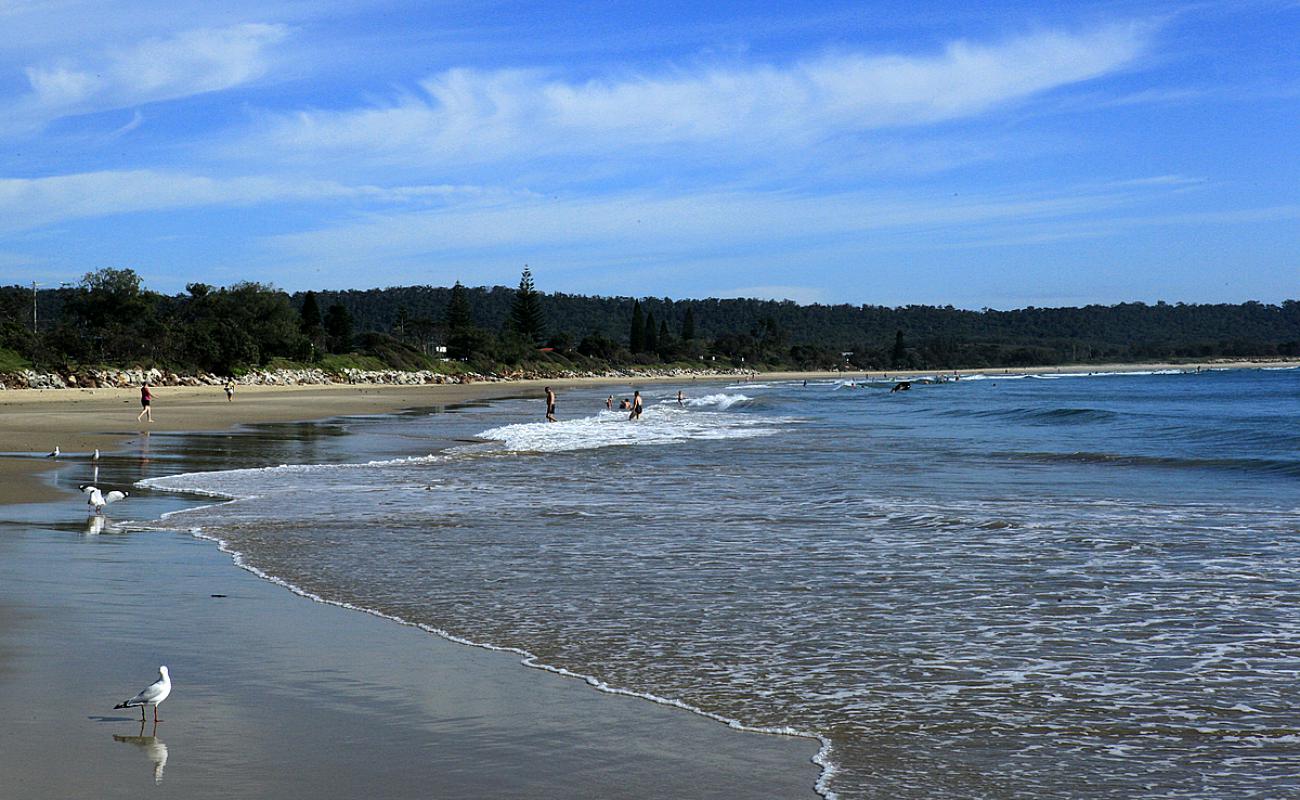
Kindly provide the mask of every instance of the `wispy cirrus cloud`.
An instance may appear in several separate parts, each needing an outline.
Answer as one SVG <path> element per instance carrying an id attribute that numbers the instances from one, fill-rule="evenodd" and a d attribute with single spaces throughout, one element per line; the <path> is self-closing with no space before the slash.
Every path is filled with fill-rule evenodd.
<path id="1" fill-rule="evenodd" d="M 1057 192 L 988 194 L 978 197 L 920 199 L 895 193 L 841 192 L 836 194 L 732 191 L 662 194 L 635 192 L 599 196 L 499 198 L 418 211 L 396 210 L 329 227 L 271 237 L 265 244 L 282 258 L 314 263 L 381 264 L 409 260 L 469 257 L 488 260 L 500 253 L 563 252 L 572 262 L 597 263 L 602 254 L 618 249 L 630 260 L 672 260 L 706 253 L 797 252 L 814 244 L 846 243 L 855 248 L 871 247 L 888 236 L 932 237 L 940 233 L 949 241 L 1001 223 L 1056 222 L 1127 212 L 1160 189 L 1089 190 L 1072 187 Z"/>
<path id="2" fill-rule="evenodd" d="M 281 25 L 250 23 L 220 28 L 209 28 L 185 31 L 163 38 L 148 39 L 129 46 L 111 47 L 94 56 L 56 58 L 24 69 L 29 89 L 13 100 L 7 122 L 0 124 L 0 130 L 30 132 L 58 118 L 142 105 L 228 89 L 249 83 L 263 76 L 271 64 L 269 49 L 289 35 L 288 29 Z"/>
<path id="3" fill-rule="evenodd" d="M 405 209 L 457 199 L 495 197 L 499 194 L 478 187 L 445 185 L 381 187 L 370 185 L 348 185 L 332 181 L 263 176 L 214 177 L 184 172 L 143 169 L 135 170 L 90 172 L 31 179 L 19 178 L 0 178 L 0 231 L 20 231 L 73 220 L 125 214 L 207 207 L 236 207 L 262 204 L 302 202 L 318 204 L 343 200 L 367 203 L 396 203 Z"/>
<path id="4" fill-rule="evenodd" d="M 863 52 L 836 52 L 788 64 L 746 63 L 571 81 L 541 71 L 452 69 L 420 82 L 419 90 L 387 104 L 341 110 L 311 110 L 273 118 L 270 131 L 246 145 L 250 150 L 271 147 L 288 156 L 306 158 L 345 153 L 369 160 L 389 160 L 423 165 L 483 163 L 587 154 L 628 156 L 628 148 L 693 148 L 696 153 L 739 148 L 749 151 L 783 151 L 867 131 L 915 127 L 963 119 L 1055 89 L 1121 71 L 1138 60 L 1149 47 L 1152 30 L 1137 23 L 1108 26 L 1081 33 L 1043 32 L 991 44 L 954 41 L 937 53 L 922 55 L 880 55 Z"/>

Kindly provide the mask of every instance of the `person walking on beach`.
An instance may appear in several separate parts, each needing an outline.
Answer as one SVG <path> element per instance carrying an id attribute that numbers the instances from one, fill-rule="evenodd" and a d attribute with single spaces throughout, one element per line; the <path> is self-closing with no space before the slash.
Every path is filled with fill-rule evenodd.
<path id="1" fill-rule="evenodd" d="M 643 402 L 639 390 L 635 391 L 631 406 L 631 411 L 629 417 L 629 421 L 635 420 L 639 420 L 643 409 Z"/>
<path id="2" fill-rule="evenodd" d="M 555 412 L 556 406 L 556 396 L 550 386 L 545 387 L 546 404 L 547 408 L 546 413 L 546 421 L 551 422 L 556 422 Z"/>
<path id="3" fill-rule="evenodd" d="M 235 389 L 233 379 L 226 383 L 224 390 L 227 397 L 228 402 L 232 402 Z"/>
<path id="4" fill-rule="evenodd" d="M 152 395 L 147 381 L 142 384 L 141 391 L 141 400 L 142 410 L 138 416 L 137 421 L 147 417 L 147 422 L 152 422 L 151 405 Z"/>

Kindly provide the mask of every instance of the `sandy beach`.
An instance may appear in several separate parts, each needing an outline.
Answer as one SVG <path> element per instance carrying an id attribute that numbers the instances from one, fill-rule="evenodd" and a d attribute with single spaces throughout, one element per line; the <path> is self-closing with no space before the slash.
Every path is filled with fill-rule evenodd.
<path id="1" fill-rule="evenodd" d="M 638 797 L 813 797 L 815 740 L 744 733 L 678 709 L 596 691 L 579 681 L 521 667 L 517 656 L 467 647 L 368 614 L 310 601 L 236 567 L 214 544 L 175 533 L 108 529 L 90 534 L 81 500 L 67 490 L 93 468 L 84 452 L 100 446 L 105 482 L 124 482 L 124 464 L 139 460 L 143 439 L 134 427 L 134 394 L 102 392 L 64 399 L 50 393 L 23 401 L 5 396 L 3 443 L 7 452 L 39 450 L 56 437 L 67 459 L 6 458 L 10 477 L 29 473 L 26 484 L 7 481 L 0 513 L 0 692 L 22 700 L 11 709 L 19 722 L 0 735 L 0 768 L 9 786 L 28 798 L 132 796 L 146 789 L 178 797 Z M 249 390 L 230 403 L 193 391 L 158 391 L 154 431 L 219 429 L 230 424 L 373 413 L 517 394 L 527 386 L 496 384 L 467 387 Z M 159 728 L 111 707 L 151 681 L 160 663 L 169 665 L 176 688 L 162 710 Z M 171 495 L 131 497 L 130 518 L 147 520 L 187 502 Z M 256 448 L 257 431 L 244 437 Z"/>

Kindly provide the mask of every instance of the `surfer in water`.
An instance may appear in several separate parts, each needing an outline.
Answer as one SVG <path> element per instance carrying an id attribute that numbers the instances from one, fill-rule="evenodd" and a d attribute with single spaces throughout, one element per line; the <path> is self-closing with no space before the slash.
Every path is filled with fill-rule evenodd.
<path id="1" fill-rule="evenodd" d="M 677 393 L 676 399 L 679 406 L 684 406 L 684 394 L 680 389 Z"/>
<path id="2" fill-rule="evenodd" d="M 635 420 L 639 420 L 643 409 L 643 402 L 639 390 L 635 391 L 631 405 L 631 411 L 629 417 L 629 421 Z"/>
<path id="3" fill-rule="evenodd" d="M 546 413 L 546 421 L 551 422 L 556 422 L 555 412 L 556 408 L 556 396 L 552 389 L 548 385 L 545 389 L 546 404 L 547 408 Z"/>

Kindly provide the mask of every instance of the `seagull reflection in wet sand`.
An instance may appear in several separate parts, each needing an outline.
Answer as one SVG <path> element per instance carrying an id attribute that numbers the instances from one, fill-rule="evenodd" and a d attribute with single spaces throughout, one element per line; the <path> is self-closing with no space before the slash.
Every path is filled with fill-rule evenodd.
<path id="1" fill-rule="evenodd" d="M 161 783 L 168 756 L 168 748 L 156 735 L 157 723 L 154 723 L 149 736 L 144 735 L 146 723 L 141 721 L 138 735 L 131 736 L 114 734 L 112 739 L 116 742 L 131 744 L 141 748 L 149 759 L 153 762 L 153 772 L 155 785 Z"/>

